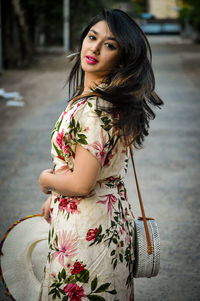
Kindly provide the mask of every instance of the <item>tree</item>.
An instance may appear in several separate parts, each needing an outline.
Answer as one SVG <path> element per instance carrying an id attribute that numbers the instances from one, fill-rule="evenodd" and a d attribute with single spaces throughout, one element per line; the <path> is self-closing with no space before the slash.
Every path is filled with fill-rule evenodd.
<path id="1" fill-rule="evenodd" d="M 78 44 L 82 30 L 89 22 L 91 18 L 97 14 L 105 7 L 110 7 L 114 4 L 114 0 L 101 0 L 97 1 L 91 0 L 71 0 L 70 3 L 70 28 L 71 44 L 71 48 L 74 49 Z"/>
<path id="2" fill-rule="evenodd" d="M 196 29 L 199 34 L 200 32 L 200 1 L 198 0 L 179 0 L 179 4 L 181 8 L 179 18 L 182 24 L 184 24 L 185 19 L 186 20 Z"/>

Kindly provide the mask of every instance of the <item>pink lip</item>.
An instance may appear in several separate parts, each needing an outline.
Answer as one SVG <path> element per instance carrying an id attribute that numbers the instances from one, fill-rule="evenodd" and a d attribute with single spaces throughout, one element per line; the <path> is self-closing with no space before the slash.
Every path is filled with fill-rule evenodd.
<path id="1" fill-rule="evenodd" d="M 87 55 L 86 58 L 87 63 L 92 64 L 97 64 L 98 62 L 98 61 L 95 57 Z"/>

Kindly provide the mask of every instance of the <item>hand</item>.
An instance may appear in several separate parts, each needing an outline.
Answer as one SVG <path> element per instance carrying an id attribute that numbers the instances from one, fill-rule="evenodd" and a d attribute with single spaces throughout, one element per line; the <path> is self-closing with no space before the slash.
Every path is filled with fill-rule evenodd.
<path id="1" fill-rule="evenodd" d="M 53 170 L 51 169 L 46 169 L 42 171 L 41 174 L 42 174 L 45 173 L 43 174 L 48 173 L 53 173 Z"/>
<path id="2" fill-rule="evenodd" d="M 50 223 L 50 208 L 52 197 L 50 196 L 44 203 L 42 206 L 41 211 L 41 213 L 44 217 L 47 222 Z"/>
<path id="3" fill-rule="evenodd" d="M 53 170 L 51 169 L 45 169 L 47 170 L 43 170 L 40 175 L 39 180 L 40 187 L 41 191 L 42 191 L 46 194 L 50 194 L 51 192 L 45 183 L 46 175 L 50 173 L 51 175 L 53 172 Z"/>

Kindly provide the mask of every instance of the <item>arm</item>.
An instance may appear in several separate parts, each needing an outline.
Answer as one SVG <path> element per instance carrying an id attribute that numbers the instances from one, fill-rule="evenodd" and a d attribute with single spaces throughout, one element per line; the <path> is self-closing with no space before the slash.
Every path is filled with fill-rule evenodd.
<path id="1" fill-rule="evenodd" d="M 92 189 L 95 185 L 98 174 L 100 170 L 100 164 L 96 158 L 88 151 L 78 144 L 77 143 L 75 158 L 74 170 L 75 171 L 61 174 L 53 174 L 49 171 L 43 171 L 40 176 L 39 181 L 41 189 L 44 193 L 48 193 L 51 189 L 62 195 L 71 196 L 87 196 Z"/>

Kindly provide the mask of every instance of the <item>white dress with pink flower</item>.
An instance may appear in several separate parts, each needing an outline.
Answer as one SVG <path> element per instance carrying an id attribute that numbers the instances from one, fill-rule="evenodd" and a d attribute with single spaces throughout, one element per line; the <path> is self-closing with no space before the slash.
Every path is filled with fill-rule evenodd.
<path id="1" fill-rule="evenodd" d="M 68 105 L 66 109 L 59 118 L 52 134 L 52 156 L 54 164 L 54 173 L 73 171 L 76 145 L 79 143 L 100 161 L 101 169 L 94 190 L 86 197 L 69 197 L 52 192 L 51 213 L 51 221 L 49 233 L 49 252 L 39 299 L 41 301 L 53 300 L 70 301 L 92 300 L 101 301 L 125 301 L 134 300 L 134 281 L 132 272 L 134 259 L 134 250 L 132 246 L 133 234 L 131 224 L 134 217 L 127 199 L 124 183 L 124 177 L 127 169 L 128 159 L 128 150 L 123 144 L 112 124 L 112 120 L 110 115 L 101 111 L 96 105 L 96 97 L 81 98 L 72 105 Z M 109 103 L 99 98 L 99 104 L 104 106 Z"/>

